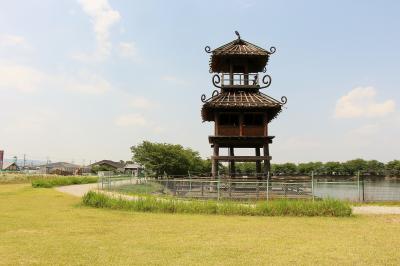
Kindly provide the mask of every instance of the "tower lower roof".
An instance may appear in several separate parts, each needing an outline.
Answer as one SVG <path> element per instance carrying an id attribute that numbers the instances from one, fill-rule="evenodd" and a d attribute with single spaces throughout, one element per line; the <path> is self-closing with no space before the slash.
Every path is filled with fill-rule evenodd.
<path id="1" fill-rule="evenodd" d="M 283 103 L 267 95 L 260 92 L 231 91 L 230 91 L 222 92 L 212 97 L 205 102 L 202 108 L 202 117 L 203 121 L 214 121 L 214 116 L 215 112 L 228 111 L 256 111 L 267 112 L 269 121 L 276 117 L 282 109 Z"/>

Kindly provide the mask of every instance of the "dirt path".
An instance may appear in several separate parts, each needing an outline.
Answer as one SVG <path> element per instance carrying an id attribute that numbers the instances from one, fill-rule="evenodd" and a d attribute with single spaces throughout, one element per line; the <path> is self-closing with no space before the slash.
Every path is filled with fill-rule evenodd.
<path id="1" fill-rule="evenodd" d="M 353 214 L 400 214 L 400 207 L 384 206 L 354 206 L 353 208 L 352 206 L 353 212 Z"/>
<path id="2" fill-rule="evenodd" d="M 98 188 L 98 184 L 97 183 L 93 183 L 91 184 L 87 184 L 73 185 L 57 187 L 55 189 L 58 191 L 75 196 L 80 197 L 81 197 L 89 191 L 91 190 L 95 190 Z"/>
<path id="3" fill-rule="evenodd" d="M 81 197 L 89 191 L 92 190 L 97 190 L 99 184 L 97 183 L 90 183 L 92 184 L 87 184 L 73 185 L 56 187 L 55 189 L 58 191 L 69 194 L 74 196 Z M 134 184 L 138 181 L 136 180 L 123 180 L 119 181 L 115 181 L 113 182 L 113 186 L 117 185 L 128 184 Z"/>

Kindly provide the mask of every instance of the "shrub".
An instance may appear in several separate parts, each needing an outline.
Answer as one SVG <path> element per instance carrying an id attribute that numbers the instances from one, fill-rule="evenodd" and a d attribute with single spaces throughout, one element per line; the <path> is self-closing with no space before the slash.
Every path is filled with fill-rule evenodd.
<path id="1" fill-rule="evenodd" d="M 96 183 L 98 179 L 97 177 L 83 177 L 69 176 L 67 177 L 46 178 L 43 178 L 32 180 L 32 187 L 37 188 L 49 188 L 59 186 L 71 185 L 75 184 L 79 184 Z"/>
<path id="2" fill-rule="evenodd" d="M 102 193 L 90 191 L 82 199 L 84 205 L 93 207 L 145 212 L 168 213 L 212 214 L 227 215 L 258 216 L 350 216 L 352 212 L 348 203 L 336 200 L 330 199 L 318 201 L 304 200 L 275 200 L 267 202 L 260 202 L 253 204 L 248 204 L 230 201 L 187 201 L 175 199 L 168 199 L 149 196 L 140 196 L 135 199 L 129 200 L 128 199 L 112 197 Z"/>

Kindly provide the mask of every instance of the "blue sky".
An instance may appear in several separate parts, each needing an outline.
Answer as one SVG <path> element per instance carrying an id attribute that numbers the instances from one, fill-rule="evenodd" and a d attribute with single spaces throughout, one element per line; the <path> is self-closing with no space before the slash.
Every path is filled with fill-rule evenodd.
<path id="1" fill-rule="evenodd" d="M 387 161 L 400 157 L 400 114 L 398 110 L 400 75 L 400 37 L 398 33 L 400 4 L 396 1 L 237 1 L 138 1 L 89 0 L 69 1 L 3 1 L 0 5 L 0 147 L 6 151 L 6 157 L 27 155 L 30 159 L 44 159 L 48 157 L 53 161 L 72 161 L 79 163 L 103 159 L 126 160 L 131 157 L 129 147 L 144 140 L 179 143 L 199 151 L 204 158 L 211 154 L 207 136 L 212 133 L 212 124 L 200 122 L 201 94 L 210 95 L 213 89 L 208 71 L 209 55 L 203 51 L 205 44 L 215 48 L 235 38 L 234 31 L 238 30 L 244 39 L 266 48 L 276 45 L 277 51 L 270 59 L 268 70 L 274 82 L 265 92 L 276 98 L 288 96 L 287 108 L 270 125 L 269 132 L 276 137 L 271 149 L 273 162 L 332 161 L 342 161 L 359 157 Z"/>

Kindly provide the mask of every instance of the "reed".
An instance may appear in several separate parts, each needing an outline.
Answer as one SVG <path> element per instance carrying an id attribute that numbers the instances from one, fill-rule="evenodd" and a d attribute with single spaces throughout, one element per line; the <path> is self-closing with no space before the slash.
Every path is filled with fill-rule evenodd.
<path id="1" fill-rule="evenodd" d="M 92 191 L 83 196 L 82 201 L 84 205 L 99 208 L 144 212 L 165 213 L 178 213 L 199 214 L 222 215 L 259 216 L 333 216 L 339 217 L 350 216 L 352 212 L 349 203 L 331 199 L 317 201 L 305 200 L 276 200 L 265 202 L 259 202 L 251 204 L 229 201 L 187 201 L 176 199 L 168 199 L 151 196 L 140 196 L 133 200 L 126 199 L 121 197 L 119 198 Z"/>

